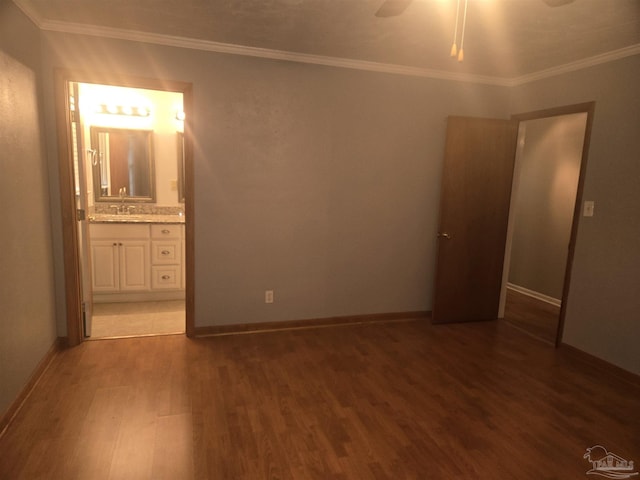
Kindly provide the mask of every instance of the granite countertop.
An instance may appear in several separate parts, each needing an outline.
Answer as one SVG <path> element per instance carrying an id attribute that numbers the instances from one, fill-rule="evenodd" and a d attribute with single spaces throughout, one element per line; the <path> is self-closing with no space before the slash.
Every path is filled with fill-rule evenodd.
<path id="1" fill-rule="evenodd" d="M 88 217 L 90 223 L 148 223 L 171 224 L 181 224 L 185 223 L 185 216 L 182 214 L 114 214 L 94 213 Z"/>

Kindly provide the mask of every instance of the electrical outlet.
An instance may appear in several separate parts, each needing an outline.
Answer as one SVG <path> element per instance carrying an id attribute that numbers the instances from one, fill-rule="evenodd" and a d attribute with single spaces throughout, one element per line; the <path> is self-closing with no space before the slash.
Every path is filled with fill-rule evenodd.
<path id="1" fill-rule="evenodd" d="M 173 191 L 177 191 L 178 187 L 178 181 L 175 179 L 171 179 L 170 182 L 170 190 Z"/>
<path id="2" fill-rule="evenodd" d="M 585 201 L 584 203 L 583 212 L 583 216 L 588 217 L 592 217 L 594 214 L 595 202 L 593 201 Z"/>
<path id="3" fill-rule="evenodd" d="M 265 293 L 265 303 L 269 304 L 274 303 L 274 291 L 272 290 L 266 290 Z"/>

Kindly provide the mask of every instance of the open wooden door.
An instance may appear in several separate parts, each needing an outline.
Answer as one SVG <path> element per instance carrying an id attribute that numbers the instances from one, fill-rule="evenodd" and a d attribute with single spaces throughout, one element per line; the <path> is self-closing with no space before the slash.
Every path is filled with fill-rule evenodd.
<path id="1" fill-rule="evenodd" d="M 80 277 L 80 293 L 82 304 L 83 332 L 84 337 L 90 337 L 92 329 L 93 305 L 92 295 L 91 274 L 88 215 L 90 202 L 86 179 L 88 175 L 87 153 L 91 155 L 91 151 L 85 148 L 85 144 L 83 130 L 82 115 L 80 111 L 79 92 L 78 84 L 70 81 L 69 90 L 72 94 L 73 102 L 70 114 L 70 131 L 75 147 L 73 151 L 74 174 L 76 201 L 76 212 L 79 258 L 79 266 L 82 273 Z"/>
<path id="2" fill-rule="evenodd" d="M 448 117 L 441 195 L 438 250 L 432 318 L 433 323 L 444 323 L 495 319 L 498 315 L 514 161 L 517 137 L 518 121 L 462 117 Z"/>

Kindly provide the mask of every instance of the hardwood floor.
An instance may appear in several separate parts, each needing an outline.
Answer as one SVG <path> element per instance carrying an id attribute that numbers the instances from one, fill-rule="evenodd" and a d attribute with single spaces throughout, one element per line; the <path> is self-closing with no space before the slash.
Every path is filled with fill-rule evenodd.
<path id="1" fill-rule="evenodd" d="M 560 311 L 560 307 L 540 300 L 511 289 L 507 289 L 505 313 L 504 319 L 518 328 L 550 344 L 555 345 L 559 320 Z"/>
<path id="2" fill-rule="evenodd" d="M 584 478 L 591 465 L 582 457 L 587 448 L 598 444 L 627 459 L 640 463 L 640 388 L 583 362 L 568 351 L 552 349 L 501 321 L 437 326 L 422 320 L 191 339 L 179 335 L 86 342 L 57 356 L 0 441 L 0 479 L 290 479 L 574 479 Z"/>

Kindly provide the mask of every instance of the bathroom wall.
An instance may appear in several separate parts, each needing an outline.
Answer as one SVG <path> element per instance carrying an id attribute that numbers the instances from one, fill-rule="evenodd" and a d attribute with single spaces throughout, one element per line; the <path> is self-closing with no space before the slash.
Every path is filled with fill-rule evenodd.
<path id="1" fill-rule="evenodd" d="M 41 56 L 39 31 L 10 1 L 0 0 L 0 172 L 0 204 L 2 208 L 2 225 L 0 229 L 0 376 L 0 416 L 2 416 L 26 385 L 37 366 L 56 340 L 55 296 L 50 213 L 49 209 L 48 166 L 45 155 L 41 102 L 40 77 Z"/>
<path id="2" fill-rule="evenodd" d="M 83 135 L 83 144 L 88 148 L 92 148 L 90 130 L 92 126 L 153 131 L 153 148 L 156 197 L 155 204 L 159 206 L 179 206 L 177 183 L 178 179 L 177 132 L 184 132 L 184 122 L 176 119 L 176 111 L 182 111 L 182 94 L 174 92 L 165 92 L 143 89 L 136 89 L 89 84 L 79 84 L 80 107 L 84 126 Z M 151 114 L 147 117 L 135 117 L 96 113 L 96 105 L 107 104 L 135 106 L 144 105 L 151 109 Z M 89 205 L 94 205 L 94 193 L 91 160 L 85 149 L 83 157 L 86 165 Z"/>

